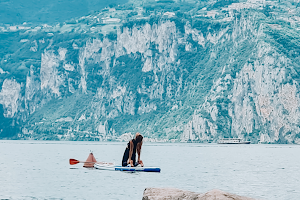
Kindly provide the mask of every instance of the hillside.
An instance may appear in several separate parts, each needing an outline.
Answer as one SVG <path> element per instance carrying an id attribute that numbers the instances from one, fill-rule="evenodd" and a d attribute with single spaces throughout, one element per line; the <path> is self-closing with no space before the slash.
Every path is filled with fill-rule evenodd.
<path id="1" fill-rule="evenodd" d="M 223 137 L 239 137 L 254 143 L 300 143 L 299 81 L 300 25 L 299 4 L 293 1 L 166 1 L 132 1 L 119 5 L 115 4 L 86 16 L 71 19 L 61 23 L 34 25 L 25 24 L 17 25 L 1 25 L 0 30 L 0 105 L 0 126 L 0 138 L 5 139 L 80 140 L 95 140 L 106 141 L 123 140 L 128 133 L 141 132 L 150 141 L 177 141 L 214 142 Z"/>

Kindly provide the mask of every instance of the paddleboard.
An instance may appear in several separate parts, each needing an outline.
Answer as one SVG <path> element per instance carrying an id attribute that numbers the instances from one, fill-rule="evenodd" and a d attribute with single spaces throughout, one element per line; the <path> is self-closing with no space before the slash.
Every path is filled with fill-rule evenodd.
<path id="1" fill-rule="evenodd" d="M 101 170 L 105 170 L 118 171 L 137 172 L 160 172 L 161 170 L 160 168 L 156 167 L 127 167 L 118 166 L 107 164 L 101 164 L 95 163 L 94 166 L 94 168 Z"/>

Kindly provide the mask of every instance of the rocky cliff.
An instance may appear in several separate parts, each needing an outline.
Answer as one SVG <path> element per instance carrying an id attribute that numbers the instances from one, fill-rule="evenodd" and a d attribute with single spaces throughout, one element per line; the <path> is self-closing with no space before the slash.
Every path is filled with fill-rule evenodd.
<path id="1" fill-rule="evenodd" d="M 86 16 L 74 19 L 58 24 L 31 26 L 27 24 L 17 25 L 1 25 L 0 30 L 1 45 L 0 80 L 1 138 L 69 140 L 127 140 L 131 133 L 138 131 L 144 134 L 148 141 L 179 141 L 214 142 L 223 137 L 239 137 L 253 142 L 276 143 L 300 143 L 299 114 L 299 36 L 299 10 L 298 3 L 293 1 L 131 1 L 125 4 L 112 6 Z"/>

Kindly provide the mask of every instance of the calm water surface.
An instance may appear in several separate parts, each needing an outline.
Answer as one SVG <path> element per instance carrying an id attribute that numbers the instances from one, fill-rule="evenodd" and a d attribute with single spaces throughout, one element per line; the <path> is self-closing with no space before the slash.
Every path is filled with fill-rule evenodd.
<path id="1" fill-rule="evenodd" d="M 294 145 L 233 145 L 201 144 L 166 144 L 144 143 L 141 158 L 146 166 L 158 166 L 162 169 L 161 173 L 130 173 L 114 171 L 105 171 L 83 168 L 81 164 L 70 166 L 68 162 L 69 158 L 73 158 L 84 161 L 92 150 L 98 161 L 108 161 L 120 164 L 126 143 L 73 142 L 10 141 L 0 140 L 0 199 L 142 199 L 144 189 L 148 187 L 173 187 L 203 193 L 215 188 L 241 195 L 260 199 L 277 200 L 292 199 L 300 199 L 300 146 Z"/>

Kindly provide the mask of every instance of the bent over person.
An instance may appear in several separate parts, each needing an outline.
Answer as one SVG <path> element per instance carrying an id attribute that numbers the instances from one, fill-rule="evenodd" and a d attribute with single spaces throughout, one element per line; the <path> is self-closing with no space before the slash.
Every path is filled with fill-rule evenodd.
<path id="1" fill-rule="evenodd" d="M 137 166 L 139 163 L 143 168 L 143 164 L 142 160 L 140 160 L 141 149 L 142 145 L 143 137 L 140 133 L 136 133 L 136 134 L 135 138 L 129 141 L 125 150 L 122 161 L 122 166 L 127 166 L 129 163 L 131 167 Z M 136 162 L 136 152 L 138 155 L 138 162 Z"/>

